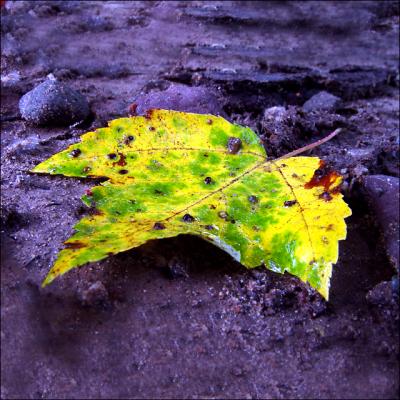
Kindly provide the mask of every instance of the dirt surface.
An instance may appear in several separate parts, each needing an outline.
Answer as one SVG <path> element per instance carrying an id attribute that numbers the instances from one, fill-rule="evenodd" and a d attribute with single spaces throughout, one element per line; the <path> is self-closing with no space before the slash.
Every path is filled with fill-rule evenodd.
<path id="1" fill-rule="evenodd" d="M 365 176 L 383 175 L 398 178 L 399 82 L 398 2 L 116 2 L 49 2 L 7 1 L 1 16 L 2 42 L 1 141 L 2 145 L 1 374 L 1 398 L 399 398 L 399 335 L 398 278 L 380 214 L 369 201 L 374 192 L 363 190 Z M 94 181 L 32 175 L 27 171 L 48 156 L 77 141 L 82 132 L 104 125 L 109 119 L 128 115 L 128 106 L 136 101 L 139 107 L 162 101 L 161 92 L 175 93 L 177 83 L 187 86 L 180 95 L 170 95 L 170 108 L 210 107 L 210 112 L 219 107 L 229 120 L 250 126 L 262 137 L 269 155 L 275 157 L 320 138 L 340 126 L 343 132 L 331 141 L 312 151 L 344 175 L 343 192 L 354 213 L 348 221 L 348 239 L 340 243 L 340 259 L 334 270 L 329 304 L 322 300 L 319 295 L 293 277 L 260 269 L 248 271 L 210 244 L 190 236 L 158 241 L 68 273 L 46 289 L 39 287 L 62 244 L 71 235 L 74 224 L 86 211 L 79 198 Z M 82 93 L 90 103 L 92 116 L 79 125 L 66 128 L 30 125 L 20 117 L 18 105 L 21 96 L 45 80 L 48 73 Z M 398 192 L 385 192 L 388 210 L 397 208 Z M 190 89 L 195 97 L 212 90 L 213 102 L 192 101 Z M 320 95 L 303 109 L 304 103 L 323 90 L 340 99 Z"/>

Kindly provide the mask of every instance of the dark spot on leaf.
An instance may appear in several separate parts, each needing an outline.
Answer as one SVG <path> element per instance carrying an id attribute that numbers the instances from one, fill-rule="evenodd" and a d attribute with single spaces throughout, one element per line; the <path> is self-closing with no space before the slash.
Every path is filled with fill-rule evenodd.
<path id="1" fill-rule="evenodd" d="M 298 175 L 295 173 L 293 173 L 292 176 L 294 178 L 298 178 Z"/>
<path id="2" fill-rule="evenodd" d="M 216 209 L 216 206 L 214 205 L 210 205 L 210 209 Z"/>
<path id="3" fill-rule="evenodd" d="M 91 189 L 87 189 L 86 191 L 85 189 L 85 194 L 88 196 L 92 196 L 93 195 L 93 191 L 92 193 Z"/>
<path id="4" fill-rule="evenodd" d="M 207 124 L 211 125 L 213 122 L 211 119 L 208 119 L 207 122 Z"/>
<path id="5" fill-rule="evenodd" d="M 129 106 L 128 111 L 129 115 L 131 116 L 135 116 L 137 113 L 137 104 L 135 103 L 133 103 Z"/>
<path id="6" fill-rule="evenodd" d="M 127 164 L 126 159 L 126 158 L 125 154 L 118 152 L 119 158 L 119 160 L 118 161 L 113 163 L 112 165 L 115 166 L 115 165 L 124 166 Z"/>
<path id="7" fill-rule="evenodd" d="M 310 189 L 319 186 L 323 187 L 325 192 L 331 192 L 337 188 L 330 188 L 337 180 L 340 175 L 334 171 L 330 170 L 329 168 L 325 166 L 325 164 L 321 159 L 319 168 L 315 171 L 313 176 L 311 180 L 304 185 L 305 189 Z"/>
<path id="8" fill-rule="evenodd" d="M 185 214 L 182 218 L 183 221 L 187 223 L 190 223 L 195 221 L 195 218 L 189 214 Z"/>
<path id="9" fill-rule="evenodd" d="M 204 153 L 203 155 L 204 157 L 208 157 L 209 156 L 208 153 Z"/>
<path id="10" fill-rule="evenodd" d="M 153 227 L 153 230 L 163 230 L 165 229 L 165 225 L 159 222 L 156 222 Z"/>
<path id="11" fill-rule="evenodd" d="M 70 249 L 78 249 L 86 247 L 86 244 L 85 244 L 81 242 L 78 241 L 74 242 L 69 242 L 65 243 L 65 248 Z"/>
<path id="12" fill-rule="evenodd" d="M 285 207 L 290 207 L 297 203 L 297 200 L 287 200 L 289 201 L 285 201 L 284 204 Z"/>
<path id="13" fill-rule="evenodd" d="M 83 168 L 83 172 L 86 173 L 90 172 L 91 170 L 92 169 L 88 166 L 87 166 Z"/>
<path id="14" fill-rule="evenodd" d="M 116 158 L 117 156 L 115 153 L 111 153 L 106 156 L 110 159 L 111 159 L 111 160 Z"/>
<path id="15" fill-rule="evenodd" d="M 221 218 L 226 220 L 228 218 L 228 214 L 224 211 L 220 211 L 219 213 L 218 211 L 218 216 Z"/>
<path id="16" fill-rule="evenodd" d="M 81 150 L 79 149 L 75 149 L 71 151 L 70 154 L 71 156 L 75 158 L 79 156 L 81 154 Z"/>
<path id="17" fill-rule="evenodd" d="M 150 126 L 149 129 L 151 131 L 155 131 L 155 128 L 152 126 Z"/>
<path id="18" fill-rule="evenodd" d="M 156 195 L 163 195 L 164 194 L 161 190 L 157 189 L 155 189 L 154 192 Z"/>
<path id="19" fill-rule="evenodd" d="M 119 174 L 123 175 L 128 173 L 129 171 L 125 169 L 121 169 L 123 170 L 119 170 Z"/>
<path id="20" fill-rule="evenodd" d="M 237 154 L 239 151 L 242 145 L 242 143 L 240 139 L 239 138 L 231 137 L 228 140 L 227 149 L 228 147 L 228 153 L 233 154 Z"/>
<path id="21" fill-rule="evenodd" d="M 288 165 L 284 164 L 279 165 L 282 167 L 288 167 L 286 166 Z"/>
<path id="22" fill-rule="evenodd" d="M 207 177 L 204 179 L 204 183 L 207 184 L 211 184 L 212 182 L 212 178 L 211 177 Z"/>
<path id="23" fill-rule="evenodd" d="M 320 198 L 324 200 L 324 201 L 328 201 L 332 200 L 332 197 L 330 193 L 325 191 L 318 197 Z"/>
<path id="24" fill-rule="evenodd" d="M 153 115 L 154 111 L 154 109 L 148 109 L 145 114 L 145 118 L 147 119 L 151 119 Z"/>
<path id="25" fill-rule="evenodd" d="M 132 135 L 130 135 L 128 136 L 124 139 L 124 144 L 128 145 L 129 144 L 136 138 Z"/>
<path id="26" fill-rule="evenodd" d="M 249 202 L 253 204 L 259 203 L 258 202 L 258 198 L 256 196 L 252 195 L 248 197 Z"/>
<path id="27" fill-rule="evenodd" d="M 101 211 L 93 207 L 89 209 L 89 214 L 92 215 L 103 215 L 105 214 Z"/>

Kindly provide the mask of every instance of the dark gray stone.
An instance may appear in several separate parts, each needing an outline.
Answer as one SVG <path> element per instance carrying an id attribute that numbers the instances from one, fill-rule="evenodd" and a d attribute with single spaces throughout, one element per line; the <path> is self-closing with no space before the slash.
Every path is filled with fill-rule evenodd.
<path id="1" fill-rule="evenodd" d="M 193 87 L 181 84 L 172 84 L 164 91 L 152 91 L 147 94 L 142 94 L 137 97 L 134 103 L 136 106 L 136 113 L 139 115 L 144 115 L 146 111 L 153 108 L 174 110 L 177 111 L 198 113 L 202 114 L 225 115 L 217 95 L 214 91 L 205 87 Z"/>
<path id="2" fill-rule="evenodd" d="M 324 110 L 328 111 L 336 109 L 340 104 L 342 100 L 338 97 L 333 95 L 325 91 L 322 91 L 311 97 L 308 101 L 305 102 L 303 106 L 303 110 L 307 112 L 311 111 L 320 110 Z"/>
<path id="3" fill-rule="evenodd" d="M 363 181 L 363 190 L 369 203 L 375 214 L 382 230 L 388 256 L 390 260 L 397 270 L 399 270 L 399 197 L 399 178 L 382 175 L 371 175 L 365 177 Z"/>
<path id="4" fill-rule="evenodd" d="M 84 120 L 88 116 L 90 111 L 89 106 L 84 96 L 67 86 L 62 84 L 55 80 L 48 79 L 27 93 L 20 99 L 19 106 L 20 112 L 23 118 L 28 121 L 37 125 L 51 125 L 66 126 L 76 122 Z"/>

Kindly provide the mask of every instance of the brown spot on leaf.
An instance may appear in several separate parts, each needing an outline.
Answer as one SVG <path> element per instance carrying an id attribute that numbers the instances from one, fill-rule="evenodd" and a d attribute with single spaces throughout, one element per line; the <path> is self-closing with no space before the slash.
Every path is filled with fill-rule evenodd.
<path id="1" fill-rule="evenodd" d="M 83 168 L 83 172 L 86 173 L 90 172 L 91 170 L 92 169 L 88 166 L 87 166 Z"/>
<path id="2" fill-rule="evenodd" d="M 297 203 L 297 200 L 287 200 L 289 201 L 285 201 L 284 204 L 285 207 L 290 207 Z"/>
<path id="3" fill-rule="evenodd" d="M 67 242 L 63 244 L 65 244 L 65 248 L 70 249 L 78 249 L 86 247 L 87 245 L 81 242 L 77 241 L 75 242 Z"/>
<path id="4" fill-rule="evenodd" d="M 119 171 L 118 170 L 119 174 L 123 175 L 128 173 L 129 171 L 125 169 L 120 170 Z"/>
<path id="5" fill-rule="evenodd" d="M 82 153 L 80 149 L 75 149 L 71 151 L 70 154 L 71 156 L 75 158 L 79 156 Z"/>
<path id="6" fill-rule="evenodd" d="M 126 158 L 125 154 L 118 152 L 119 158 L 120 159 L 112 164 L 114 166 L 116 165 L 121 166 L 125 166 L 127 164 L 126 159 Z"/>
<path id="7" fill-rule="evenodd" d="M 312 179 L 303 186 L 307 189 L 310 189 L 319 186 L 323 187 L 325 192 L 332 192 L 332 190 L 336 190 L 336 188 L 330 188 L 337 180 L 341 176 L 336 172 L 331 170 L 325 165 L 324 161 L 320 160 L 320 164 L 318 169 L 314 173 Z"/>
<path id="8" fill-rule="evenodd" d="M 213 122 L 211 119 L 208 119 L 207 122 L 207 124 L 211 125 Z"/>
<path id="9" fill-rule="evenodd" d="M 327 202 L 333 199 L 332 198 L 332 197 L 330 193 L 325 191 L 323 193 L 319 195 L 319 199 L 320 198 Z"/>
<path id="10" fill-rule="evenodd" d="M 129 136 L 125 137 L 124 142 L 124 144 L 129 145 L 133 140 L 134 142 L 135 137 L 132 135 L 127 135 Z"/>
<path id="11" fill-rule="evenodd" d="M 189 214 L 185 214 L 182 218 L 183 221 L 187 223 L 190 223 L 195 221 L 195 218 Z"/>
<path id="12" fill-rule="evenodd" d="M 139 106 L 135 103 L 133 103 L 129 106 L 128 111 L 129 116 L 136 116 L 137 114 L 137 106 Z"/>
<path id="13" fill-rule="evenodd" d="M 101 216 L 99 215 L 104 215 L 104 212 L 101 211 L 97 209 L 92 207 L 92 208 L 89 209 L 89 214 L 92 215 L 96 215 Z"/>
<path id="14" fill-rule="evenodd" d="M 160 223 L 161 222 L 156 222 L 153 227 L 153 230 L 162 230 L 166 229 L 164 224 Z"/>
<path id="15" fill-rule="evenodd" d="M 228 140 L 227 146 L 228 150 L 228 153 L 233 154 L 237 154 L 239 151 L 242 145 L 242 143 L 240 139 L 235 137 L 230 137 Z"/>
<path id="16" fill-rule="evenodd" d="M 150 126 L 149 129 L 151 131 L 155 131 L 155 128 L 152 126 Z"/>
<path id="17" fill-rule="evenodd" d="M 145 114 L 145 118 L 147 119 L 151 119 L 153 117 L 154 109 L 148 109 Z"/>

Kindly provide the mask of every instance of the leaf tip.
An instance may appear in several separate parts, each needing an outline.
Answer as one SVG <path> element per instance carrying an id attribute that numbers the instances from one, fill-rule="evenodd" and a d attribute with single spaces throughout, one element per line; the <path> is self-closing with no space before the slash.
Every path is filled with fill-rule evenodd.
<path id="1" fill-rule="evenodd" d="M 50 271 L 47 275 L 45 279 L 43 281 L 41 287 L 44 288 L 50 284 L 55 278 L 56 276 Z"/>

